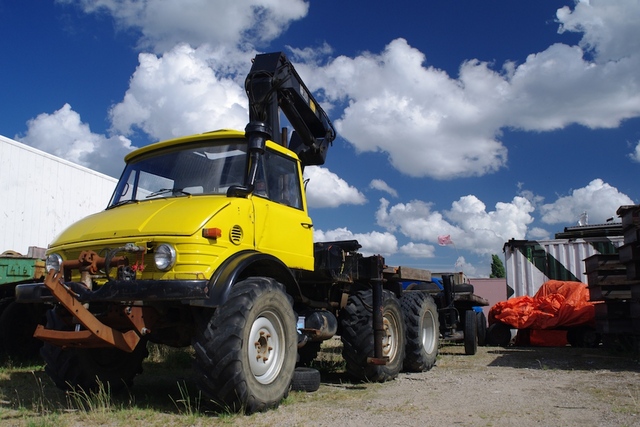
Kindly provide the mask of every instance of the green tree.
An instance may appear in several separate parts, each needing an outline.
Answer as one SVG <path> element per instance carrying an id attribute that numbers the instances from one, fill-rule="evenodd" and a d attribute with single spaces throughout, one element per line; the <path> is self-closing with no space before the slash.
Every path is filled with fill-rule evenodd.
<path id="1" fill-rule="evenodd" d="M 504 278 L 505 276 L 505 269 L 503 264 L 499 256 L 495 254 L 492 255 L 491 271 L 490 278 Z"/>

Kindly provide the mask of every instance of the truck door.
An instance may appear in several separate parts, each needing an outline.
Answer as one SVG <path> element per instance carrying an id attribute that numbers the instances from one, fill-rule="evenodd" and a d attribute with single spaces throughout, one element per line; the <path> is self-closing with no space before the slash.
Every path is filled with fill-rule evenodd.
<path id="1" fill-rule="evenodd" d="M 257 250 L 274 255 L 291 268 L 299 268 L 313 271 L 313 243 L 312 222 L 306 210 L 306 201 L 302 193 L 300 164 L 296 159 L 282 155 L 274 151 L 267 150 L 262 159 L 262 164 L 257 173 L 255 188 L 252 198 L 254 206 L 255 218 L 255 246 Z"/>

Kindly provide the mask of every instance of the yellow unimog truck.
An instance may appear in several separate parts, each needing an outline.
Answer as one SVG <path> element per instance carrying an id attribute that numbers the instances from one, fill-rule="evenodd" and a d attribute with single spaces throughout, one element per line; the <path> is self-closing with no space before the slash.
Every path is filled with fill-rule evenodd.
<path id="1" fill-rule="evenodd" d="M 290 390 L 297 366 L 305 366 L 316 356 L 322 341 L 340 334 L 347 372 L 364 381 L 386 381 L 395 378 L 401 370 L 422 371 L 432 368 L 438 351 L 439 325 L 437 307 L 428 292 L 411 290 L 415 284 L 430 282 L 429 271 L 386 266 L 381 256 L 363 256 L 356 241 L 313 243 L 313 220 L 308 216 L 302 169 L 309 165 L 321 165 L 336 134 L 332 124 L 283 53 L 257 54 L 245 83 L 251 117 L 245 131 L 222 130 L 170 140 L 143 147 L 125 156 L 126 165 L 107 209 L 73 224 L 51 243 L 47 251 L 47 274 L 44 283 L 19 285 L 16 290 L 17 302 L 50 304 L 45 325 L 38 326 L 34 335 L 45 342 L 41 351 L 47 371 L 58 387 L 91 389 L 108 382 L 113 391 L 130 385 L 141 369 L 148 342 L 195 349 L 194 367 L 199 387 L 208 400 L 227 409 L 254 412 L 277 406 Z M 286 116 L 293 130 L 289 138 L 286 128 L 280 129 L 280 112 Z"/>

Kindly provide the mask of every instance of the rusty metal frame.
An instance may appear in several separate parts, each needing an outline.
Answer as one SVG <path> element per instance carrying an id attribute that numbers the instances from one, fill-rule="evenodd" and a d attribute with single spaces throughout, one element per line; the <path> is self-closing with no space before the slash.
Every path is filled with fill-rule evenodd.
<path id="1" fill-rule="evenodd" d="M 69 347 L 85 347 L 89 348 L 102 347 L 114 347 L 127 352 L 133 352 L 140 340 L 142 335 L 149 333 L 144 317 L 144 307 L 123 307 L 124 315 L 131 323 L 134 329 L 122 332 L 104 324 L 91 313 L 86 306 L 78 301 L 74 292 L 64 284 L 64 270 L 79 268 L 82 273 L 88 272 L 95 274 L 101 266 L 105 265 L 105 259 L 92 252 L 83 252 L 78 260 L 62 262 L 61 271 L 51 270 L 44 279 L 44 284 L 60 304 L 72 314 L 85 329 L 74 331 L 63 331 L 48 329 L 39 324 L 35 330 L 34 337 L 58 346 Z M 124 264 L 128 261 L 123 257 L 118 257 L 113 264 Z"/>

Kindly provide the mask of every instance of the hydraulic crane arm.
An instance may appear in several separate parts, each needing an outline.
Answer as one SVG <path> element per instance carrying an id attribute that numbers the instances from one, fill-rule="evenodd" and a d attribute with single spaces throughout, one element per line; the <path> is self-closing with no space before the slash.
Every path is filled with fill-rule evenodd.
<path id="1" fill-rule="evenodd" d="M 286 146 L 285 136 L 280 134 L 279 109 L 285 115 L 294 129 L 289 146 L 301 159 L 303 166 L 324 164 L 328 147 L 336 136 L 336 132 L 327 115 L 314 98 L 303 82 L 291 63 L 282 52 L 256 55 L 252 67 L 245 81 L 245 88 L 249 101 L 250 123 L 259 122 L 266 124 L 271 130 L 271 139 Z"/>
<path id="2" fill-rule="evenodd" d="M 328 147 L 336 137 L 336 132 L 327 115 L 314 98 L 303 82 L 291 63 L 282 52 L 255 55 L 251 70 L 245 79 L 245 88 L 249 101 L 250 121 L 244 130 L 248 143 L 248 160 L 244 185 L 229 188 L 227 195 L 237 197 L 245 197 L 253 191 L 260 157 L 264 154 L 267 138 L 287 147 L 287 133 L 280 134 L 280 110 L 286 116 L 294 130 L 288 145 L 299 157 L 303 168 L 307 166 L 324 164 Z"/>

